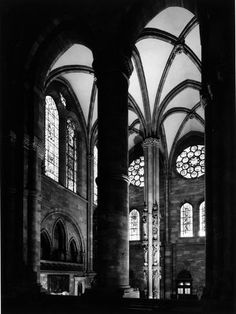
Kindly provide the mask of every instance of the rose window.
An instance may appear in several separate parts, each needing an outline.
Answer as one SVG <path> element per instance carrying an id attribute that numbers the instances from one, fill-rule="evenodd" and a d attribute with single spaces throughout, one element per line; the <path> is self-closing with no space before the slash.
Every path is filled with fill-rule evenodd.
<path id="1" fill-rule="evenodd" d="M 131 184 L 141 187 L 145 186 L 144 185 L 144 158 L 142 155 L 141 157 L 133 161 L 132 162 L 130 165 L 128 169 L 128 173 Z"/>
<path id="2" fill-rule="evenodd" d="M 202 176 L 205 172 L 205 149 L 204 145 L 194 145 L 196 146 L 191 146 L 183 150 L 183 152 L 177 157 L 176 164 L 176 168 L 179 174 L 180 173 L 183 177 L 188 178 L 196 178 Z"/>

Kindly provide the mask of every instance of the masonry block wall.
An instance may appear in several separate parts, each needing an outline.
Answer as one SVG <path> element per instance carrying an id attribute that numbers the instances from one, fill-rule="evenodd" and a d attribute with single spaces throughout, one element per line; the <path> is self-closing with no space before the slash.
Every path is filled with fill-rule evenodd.
<path id="1" fill-rule="evenodd" d="M 73 216 L 73 221 L 79 228 L 81 232 L 82 239 L 85 244 L 87 243 L 87 201 L 83 198 L 67 189 L 61 185 L 55 182 L 46 176 L 43 176 L 42 181 L 42 199 L 41 222 L 45 219 L 48 214 L 54 213 L 55 218 L 60 214 L 65 216 L 69 216 L 70 221 Z M 52 227 L 53 222 L 52 220 L 50 224 L 49 231 L 50 231 Z"/>
<path id="2" fill-rule="evenodd" d="M 62 220 L 66 235 L 65 244 L 66 254 L 62 257 L 62 261 L 70 264 L 54 263 L 54 271 L 50 270 L 50 265 L 46 266 L 45 262 L 41 260 L 41 283 L 43 288 L 49 289 L 48 282 L 48 278 L 51 274 L 64 275 L 69 278 L 69 294 L 76 294 L 76 283 L 79 278 L 84 278 L 86 281 L 86 276 L 85 272 L 87 268 L 87 221 L 87 200 L 79 195 L 69 190 L 60 184 L 54 181 L 45 175 L 42 175 L 42 192 L 41 219 L 41 230 L 45 230 L 52 242 L 51 245 L 50 260 L 54 260 L 53 235 L 55 224 L 58 220 Z M 76 244 L 78 253 L 75 261 L 72 257 L 70 250 L 70 244 L 73 238 Z"/>
<path id="3" fill-rule="evenodd" d="M 198 233 L 199 231 L 199 206 L 204 199 L 204 176 L 194 179 L 186 179 L 182 177 L 173 169 L 169 181 L 169 197 L 168 201 L 169 223 L 169 240 L 165 245 L 165 298 L 176 297 L 176 281 L 179 272 L 185 269 L 191 273 L 192 279 L 192 293 L 200 298 L 203 288 L 205 285 L 205 237 L 200 237 Z M 193 237 L 185 238 L 180 238 L 180 207 L 186 202 L 190 203 L 193 207 Z"/>

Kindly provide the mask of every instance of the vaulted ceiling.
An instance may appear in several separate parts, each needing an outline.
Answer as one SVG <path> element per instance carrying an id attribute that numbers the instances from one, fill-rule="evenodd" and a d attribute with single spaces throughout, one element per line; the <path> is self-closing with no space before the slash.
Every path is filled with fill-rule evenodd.
<path id="1" fill-rule="evenodd" d="M 167 157 L 171 154 L 174 144 L 185 135 L 193 131 L 204 133 L 204 110 L 200 102 L 201 72 L 201 50 L 198 20 L 190 11 L 177 7 L 171 7 L 162 11 L 147 24 L 137 41 L 133 51 L 132 59 L 134 70 L 130 78 L 129 95 L 129 150 L 148 136 L 160 137 L 163 148 Z M 93 56 L 91 51 L 86 47 L 80 44 L 75 44 L 57 58 L 51 68 L 49 75 L 54 79 L 60 78 L 70 89 L 74 94 L 83 113 L 88 135 L 91 136 L 91 131 L 97 119 L 97 88 L 92 66 Z"/>

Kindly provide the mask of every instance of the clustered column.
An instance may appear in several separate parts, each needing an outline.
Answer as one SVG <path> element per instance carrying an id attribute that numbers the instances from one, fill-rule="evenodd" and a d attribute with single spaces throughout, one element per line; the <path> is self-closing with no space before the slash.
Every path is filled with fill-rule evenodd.
<path id="1" fill-rule="evenodd" d="M 160 281 L 161 277 L 160 262 L 160 218 L 159 195 L 159 150 L 160 144 L 159 139 L 153 138 L 146 138 L 143 143 L 144 152 L 145 172 L 145 201 L 147 208 L 144 209 L 143 216 L 143 221 L 144 241 L 143 245 L 144 249 L 144 271 L 146 275 L 148 292 L 148 298 L 160 298 Z"/>
<path id="2" fill-rule="evenodd" d="M 103 290 L 106 295 L 120 293 L 129 287 L 129 254 L 128 231 L 128 168 L 128 91 L 129 77 L 132 71 L 132 64 L 130 59 L 121 54 L 114 52 L 108 55 L 108 49 L 103 54 L 95 55 L 94 62 L 94 67 L 97 80 L 98 92 L 98 200 L 98 206 L 97 210 L 98 224 L 98 263 L 97 268 L 98 272 L 97 281 L 97 286 L 100 294 Z"/>

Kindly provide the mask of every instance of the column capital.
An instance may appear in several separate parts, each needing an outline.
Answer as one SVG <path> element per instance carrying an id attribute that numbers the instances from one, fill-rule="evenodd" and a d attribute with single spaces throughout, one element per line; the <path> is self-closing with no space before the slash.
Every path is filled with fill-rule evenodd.
<path id="1" fill-rule="evenodd" d="M 145 138 L 142 144 L 143 146 L 143 148 L 148 148 L 146 147 L 154 146 L 158 148 L 160 147 L 160 139 L 156 138 L 148 137 L 150 138 Z"/>
<path id="2" fill-rule="evenodd" d="M 131 75 L 133 70 L 133 65 L 130 57 L 129 57 L 122 53 L 118 51 L 117 52 L 111 51 L 109 54 L 109 49 L 106 50 L 108 51 L 103 51 L 98 53 L 94 55 L 93 67 L 95 72 L 95 75 L 99 78 L 100 75 L 107 73 L 115 72 L 119 72 L 123 74 L 128 80 Z"/>

